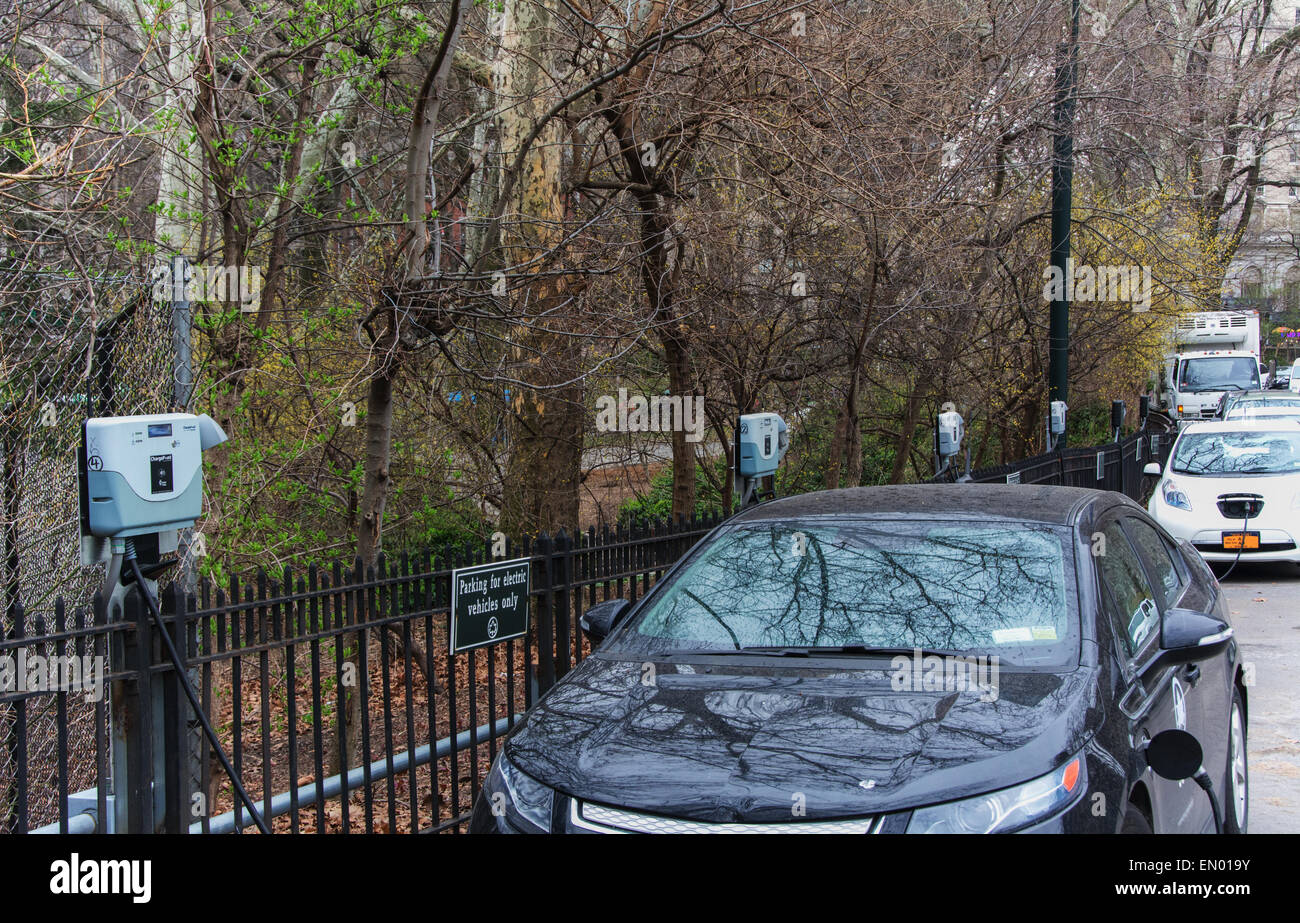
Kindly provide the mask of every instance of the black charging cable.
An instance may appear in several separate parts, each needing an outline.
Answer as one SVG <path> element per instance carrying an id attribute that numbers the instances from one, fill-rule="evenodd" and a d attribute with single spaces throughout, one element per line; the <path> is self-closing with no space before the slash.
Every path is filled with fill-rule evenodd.
<path id="1" fill-rule="evenodd" d="M 1251 515 L 1249 514 L 1250 504 L 1248 500 L 1247 507 L 1248 513 L 1243 521 L 1243 526 L 1241 534 L 1241 540 L 1236 557 L 1228 569 L 1222 576 L 1216 579 L 1221 581 L 1226 579 L 1230 575 L 1237 565 L 1245 548 L 1246 538 L 1246 532 Z"/>
<path id="2" fill-rule="evenodd" d="M 144 597 L 151 616 L 168 652 L 188 699 L 234 788 L 248 810 L 256 826 L 261 833 L 270 835 L 270 831 L 251 800 L 200 704 L 197 694 L 182 664 L 181 659 L 169 633 L 164 626 L 159 606 L 146 584 L 132 546 L 128 543 L 125 558 Z"/>
<path id="3" fill-rule="evenodd" d="M 1212 811 L 1216 834 L 1223 834 L 1223 824 L 1221 808 L 1211 779 L 1208 772 L 1201 766 L 1191 778 L 1208 794 Z"/>

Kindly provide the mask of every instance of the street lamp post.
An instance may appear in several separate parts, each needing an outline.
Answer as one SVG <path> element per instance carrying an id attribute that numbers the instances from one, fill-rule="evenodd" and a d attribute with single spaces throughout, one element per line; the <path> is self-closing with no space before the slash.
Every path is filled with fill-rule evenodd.
<path id="1" fill-rule="evenodd" d="M 1051 265 L 1057 269 L 1056 279 L 1066 280 L 1070 253 L 1073 127 L 1076 92 L 1080 1 L 1071 0 L 1070 38 L 1062 48 L 1054 84 L 1054 117 L 1055 129 L 1051 178 L 1052 217 L 1051 222 Z M 1068 393 L 1069 306 L 1066 295 L 1067 285 L 1056 285 L 1056 296 L 1051 303 L 1049 327 L 1049 401 L 1067 401 Z M 1059 445 L 1065 445 L 1064 433 L 1060 438 Z"/>

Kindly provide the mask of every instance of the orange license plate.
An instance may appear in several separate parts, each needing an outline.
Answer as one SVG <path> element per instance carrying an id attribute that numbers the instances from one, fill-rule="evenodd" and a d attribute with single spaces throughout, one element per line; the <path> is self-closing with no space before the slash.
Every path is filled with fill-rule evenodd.
<path id="1" fill-rule="evenodd" d="M 1260 538 L 1259 533 L 1225 533 L 1221 536 L 1224 550 L 1257 550 L 1260 546 Z"/>

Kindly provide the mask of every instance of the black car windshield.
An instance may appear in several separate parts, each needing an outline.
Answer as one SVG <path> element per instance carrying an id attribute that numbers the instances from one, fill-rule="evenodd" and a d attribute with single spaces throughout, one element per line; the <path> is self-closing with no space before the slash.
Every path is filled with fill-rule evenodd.
<path id="1" fill-rule="evenodd" d="M 1300 428 L 1296 432 L 1240 430 L 1184 434 L 1175 446 L 1171 468 L 1176 472 L 1193 475 L 1277 474 L 1300 472 Z"/>
<path id="2" fill-rule="evenodd" d="M 744 524 L 720 534 L 662 589 L 616 639 L 617 646 L 634 652 L 733 651 L 751 648 L 923 650 L 998 655 L 1007 665 L 1068 665 L 1077 654 L 1075 592 L 1068 531 L 1041 524 L 852 520 L 840 523 L 784 521 Z"/>
<path id="3" fill-rule="evenodd" d="M 1228 389 L 1249 390 L 1257 389 L 1260 385 L 1257 361 L 1247 357 L 1205 357 L 1185 360 L 1182 365 L 1179 384 L 1180 391 L 1212 391 Z"/>

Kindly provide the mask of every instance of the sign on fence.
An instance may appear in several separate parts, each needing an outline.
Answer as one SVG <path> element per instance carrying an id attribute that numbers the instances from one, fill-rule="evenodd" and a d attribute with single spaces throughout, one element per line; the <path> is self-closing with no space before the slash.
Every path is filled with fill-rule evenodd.
<path id="1" fill-rule="evenodd" d="M 452 654 L 505 640 L 524 636 L 528 630 L 530 559 L 523 558 L 457 569 L 452 572 L 452 586 L 450 648 Z"/>
<path id="2" fill-rule="evenodd" d="M 1006 484 L 1017 484 L 1021 483 L 1021 473 L 1018 471 L 1006 474 Z"/>

